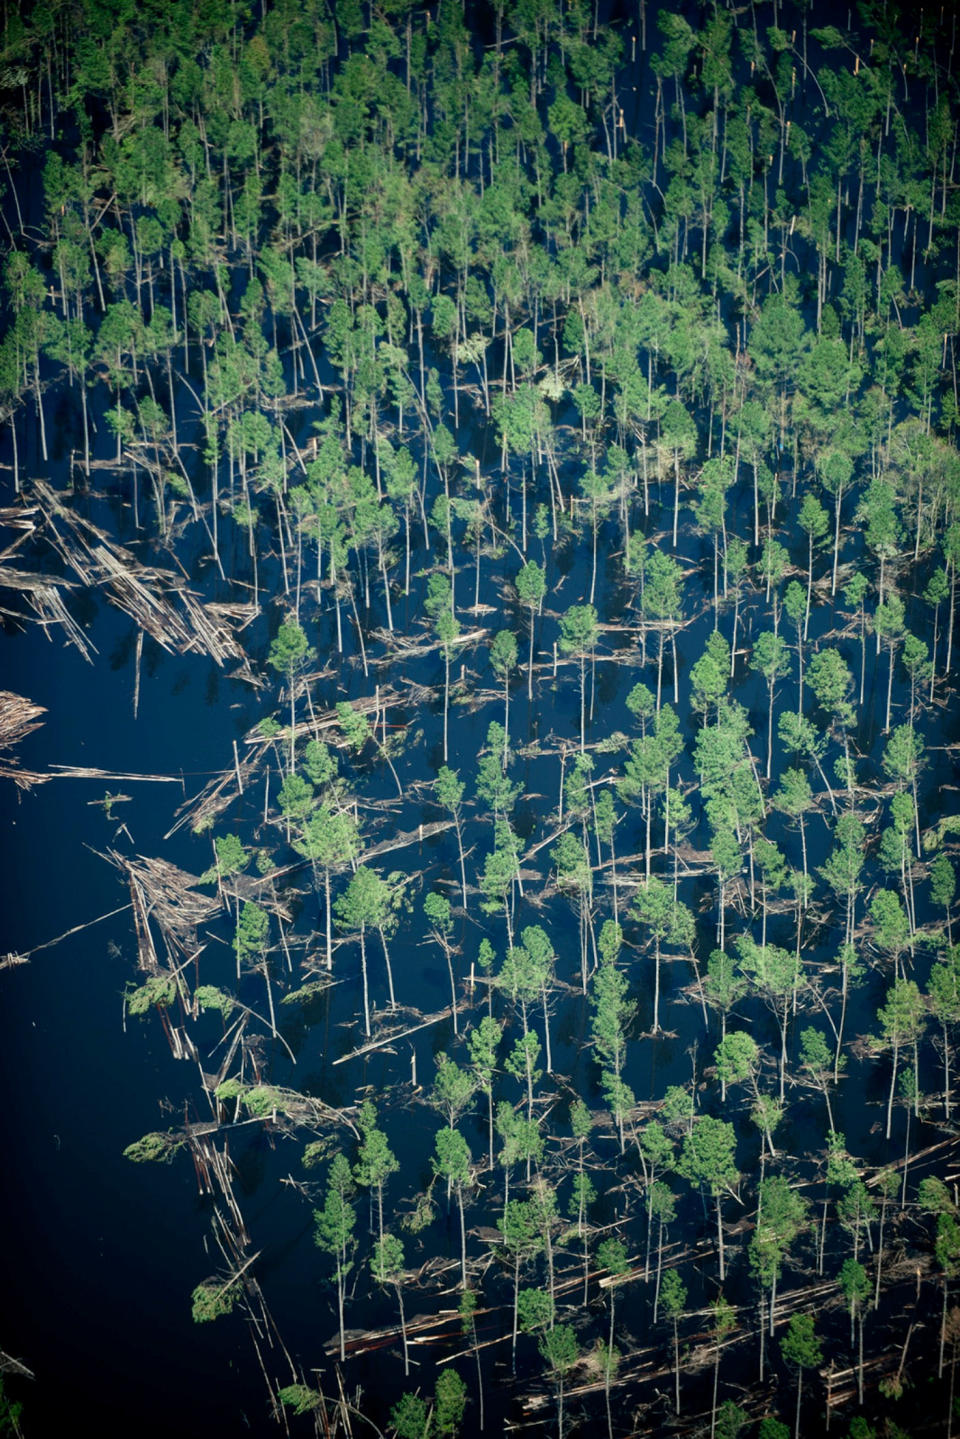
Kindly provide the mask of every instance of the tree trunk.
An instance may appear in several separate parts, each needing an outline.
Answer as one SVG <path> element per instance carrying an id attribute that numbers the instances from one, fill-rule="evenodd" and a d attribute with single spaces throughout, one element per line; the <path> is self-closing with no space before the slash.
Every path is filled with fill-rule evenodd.
<path id="1" fill-rule="evenodd" d="M 328 973 L 332 972 L 332 924 L 330 878 L 330 869 L 325 867 L 324 871 L 325 883 L 325 920 L 326 942 L 326 968 Z"/>
<path id="2" fill-rule="evenodd" d="M 451 992 L 451 1008 L 452 1024 L 454 1035 L 458 1035 L 458 1017 L 455 979 L 452 961 L 452 954 L 449 944 L 444 944 L 443 946 L 448 968 Z"/>
<path id="3" fill-rule="evenodd" d="M 795 1416 L 795 1420 L 794 1439 L 799 1439 L 800 1429 L 800 1418 L 802 1387 L 802 1368 L 798 1372 L 797 1396 Z"/>
<path id="4" fill-rule="evenodd" d="M 580 727 L 580 747 L 581 753 L 584 752 L 585 746 L 585 656 L 581 655 L 580 663 L 581 677 L 581 682 L 580 686 L 581 694 L 580 716 L 581 720 Z"/>
<path id="5" fill-rule="evenodd" d="M 337 1277 L 340 1361 L 345 1362 L 344 1306 L 345 1302 L 345 1276 L 344 1259 L 341 1254 L 338 1262 Z"/>
<path id="6" fill-rule="evenodd" d="M 719 1263 L 719 1272 L 720 1282 L 723 1283 L 725 1276 L 723 1233 L 720 1198 L 717 1194 L 716 1199 L 718 1237 Z"/>
<path id="7" fill-rule="evenodd" d="M 533 605 L 530 608 L 530 629 L 529 648 L 528 671 L 528 699 L 532 704 L 533 696 L 533 669 L 535 615 Z"/>
<path id="8" fill-rule="evenodd" d="M 378 926 L 382 946 L 384 955 L 388 986 L 389 999 L 391 1008 L 396 1008 L 391 962 L 385 936 L 383 929 Z M 456 1031 L 456 1024 L 454 1020 L 454 1028 Z"/>
<path id="9" fill-rule="evenodd" d="M 514 1291 L 512 1336 L 512 1372 L 516 1374 L 516 1346 L 518 1327 L 518 1301 L 519 1281 L 520 1259 L 518 1254 L 515 1260 Z"/>
<path id="10" fill-rule="evenodd" d="M 653 1033 L 656 1034 L 660 1032 L 659 1018 L 660 974 L 660 942 L 659 935 L 655 935 L 655 978 L 653 1024 Z"/>
<path id="11" fill-rule="evenodd" d="M 367 967 L 364 930 L 362 927 L 360 933 L 363 996 L 365 1031 L 365 1036 L 369 1039 L 371 1035 Z"/>
<path id="12" fill-rule="evenodd" d="M 460 1220 L 462 1288 L 465 1292 L 468 1288 L 465 1221 L 462 1183 L 457 1184 L 457 1194 Z"/>
<path id="13" fill-rule="evenodd" d="M 407 1335 L 405 1323 L 405 1317 L 401 1286 L 398 1282 L 395 1286 L 397 1295 L 400 1315 L 404 1363 L 404 1371 L 405 1377 L 409 1375 L 409 1359 Z"/>
<path id="14" fill-rule="evenodd" d="M 607 1357 L 605 1367 L 604 1382 L 608 1432 L 608 1439 L 613 1439 L 612 1416 L 610 1401 L 610 1382 L 613 1359 L 614 1335 L 615 1302 L 614 1297 L 615 1291 L 611 1288 L 610 1295 L 610 1322 Z"/>
<path id="15" fill-rule="evenodd" d="M 894 1043 L 891 1080 L 888 1098 L 886 1120 L 885 1138 L 888 1142 L 891 1136 L 892 1112 L 897 1073 L 898 1057 L 898 1046 Z"/>

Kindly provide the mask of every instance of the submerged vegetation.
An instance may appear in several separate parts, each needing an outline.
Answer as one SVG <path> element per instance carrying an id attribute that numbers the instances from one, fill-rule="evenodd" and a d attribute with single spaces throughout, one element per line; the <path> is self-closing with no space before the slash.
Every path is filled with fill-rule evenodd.
<path id="1" fill-rule="evenodd" d="M 532 0 L 492 3 L 53 0 L 4 12 L 0 77 L 5 188 L 0 407 L 9 480 L 2 522 L 16 532 L 0 573 L 20 612 L 96 663 L 79 598 L 96 593 L 134 623 L 134 717 L 142 666 L 156 650 L 206 657 L 256 693 L 260 720 L 224 749 L 222 771 L 175 813 L 163 859 L 137 855 L 121 824 L 112 842 L 135 921 L 124 1019 L 162 1026 L 174 1058 L 198 1066 L 195 1098 L 185 1122 L 130 1138 L 129 1159 L 194 1165 L 217 1269 L 183 1286 L 197 1322 L 248 1320 L 273 1419 L 289 1432 L 457 1435 L 519 1422 L 557 1432 L 795 1436 L 824 1424 L 852 1436 L 953 1433 L 960 1320 L 960 1209 L 955 1183 L 960 946 L 956 941 L 957 568 L 960 563 L 960 239 L 954 18 L 863 0 L 849 14 L 788 1 L 669 9 Z M 238 1174 L 245 1145 L 299 1211 L 303 1315 L 270 1297 L 270 1210 L 249 1219 Z M 33 728 L 37 707 L 4 694 L 4 748 Z M 26 789 L 53 777 L 4 761 L 2 772 Z"/>

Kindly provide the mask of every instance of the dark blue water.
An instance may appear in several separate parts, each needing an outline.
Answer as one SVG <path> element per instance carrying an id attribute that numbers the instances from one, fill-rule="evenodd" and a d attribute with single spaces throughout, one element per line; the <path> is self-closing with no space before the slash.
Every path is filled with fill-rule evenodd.
<path id="1" fill-rule="evenodd" d="M 148 1131 L 176 1124 L 197 1101 L 194 1067 L 173 1063 L 160 1026 L 131 1019 L 122 1030 L 122 994 L 136 975 L 136 946 L 128 912 L 63 941 L 4 974 L 5 1039 L 0 1056 L 7 1096 L 4 1207 L 4 1347 L 34 1370 L 37 1382 L 25 1395 L 34 1432 L 53 1434 L 79 1413 L 99 1414 L 107 1433 L 135 1423 L 139 1432 L 161 1435 L 175 1426 L 218 1433 L 224 1392 L 208 1375 L 229 1373 L 237 1414 L 262 1407 L 262 1390 L 249 1380 L 250 1356 L 241 1324 L 199 1327 L 190 1318 L 188 1273 L 203 1276 L 218 1266 L 206 1251 L 208 1225 L 189 1163 L 136 1167 L 123 1158 L 122 1149 Z M 133 657 L 114 665 L 109 656 L 128 639 L 129 621 L 97 606 L 88 633 L 101 655 L 93 667 L 55 637 L 49 645 L 36 631 L 3 637 L 4 685 L 48 707 L 44 727 L 21 746 L 23 765 L 43 769 L 57 763 L 136 773 L 181 775 L 189 794 L 223 761 L 223 739 L 240 727 L 250 701 L 249 687 L 214 679 L 209 660 L 153 655 L 141 678 L 139 717 L 132 719 Z M 4 948 L 24 952 L 127 902 L 118 872 L 94 851 L 132 852 L 130 840 L 96 803 L 108 789 L 131 796 L 114 808 L 141 853 L 196 854 L 196 841 L 161 841 L 183 792 L 179 782 L 167 785 L 64 779 L 35 787 L 7 807 L 9 829 L 4 849 Z"/>

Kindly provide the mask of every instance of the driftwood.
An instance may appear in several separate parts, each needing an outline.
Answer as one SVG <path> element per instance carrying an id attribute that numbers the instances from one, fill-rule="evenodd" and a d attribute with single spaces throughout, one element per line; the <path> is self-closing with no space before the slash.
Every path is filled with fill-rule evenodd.
<path id="1" fill-rule="evenodd" d="M 165 841 L 181 828 L 187 824 L 195 833 L 212 827 L 218 816 L 242 793 L 244 785 L 252 778 L 255 765 L 250 761 L 238 762 L 236 768 L 227 770 L 209 780 L 199 793 L 180 805 L 176 811 L 178 818 L 164 836 Z"/>
<path id="2" fill-rule="evenodd" d="M 422 639 L 412 639 L 396 631 L 391 632 L 380 628 L 372 632 L 371 639 L 384 647 L 385 654 L 377 663 L 392 662 L 397 658 L 419 659 L 443 649 L 442 642 L 425 634 Z M 451 643 L 451 649 L 479 643 L 485 639 L 489 632 L 486 628 L 479 627 L 466 631 L 461 631 Z"/>
<path id="3" fill-rule="evenodd" d="M 415 686 L 410 685 L 403 691 L 384 686 L 379 687 L 376 693 L 351 701 L 351 706 L 358 714 L 378 716 L 383 709 L 416 705 Z M 308 719 L 296 721 L 294 733 L 295 739 L 315 737 L 320 733 L 332 730 L 339 726 L 340 720 L 336 709 L 330 709 Z M 273 742 L 276 736 L 264 735 L 257 725 L 244 736 L 244 742 L 249 746 L 262 748 Z M 289 738 L 289 724 L 284 731 Z"/>
<path id="4" fill-rule="evenodd" d="M 66 580 L 15 569 L 0 564 L 0 587 L 15 591 L 22 596 L 27 605 L 33 612 L 37 623 L 45 629 L 52 625 L 59 625 L 64 631 L 68 641 L 73 643 L 87 661 L 92 663 L 92 654 L 97 651 L 68 610 L 60 592 L 61 588 L 74 588 L 73 582 Z M 22 618 L 18 611 L 16 618 Z"/>
<path id="5" fill-rule="evenodd" d="M 363 856 L 364 864 L 369 860 L 416 843 L 422 843 L 436 835 L 453 827 L 454 821 L 437 821 L 419 825 L 416 830 L 400 833 L 365 850 Z"/>
<path id="6" fill-rule="evenodd" d="M 71 766 L 53 763 L 50 774 L 46 778 L 60 778 L 91 779 L 111 781 L 163 783 L 181 783 L 180 776 L 118 772 L 113 772 L 94 767 Z"/>
<path id="7" fill-rule="evenodd" d="M 233 626 L 247 624 L 255 612 L 252 606 L 208 604 L 191 590 L 185 577 L 171 570 L 143 565 L 130 550 L 113 542 L 106 532 L 64 504 L 62 498 L 52 487 L 38 480 L 33 487 L 46 517 L 45 534 L 51 546 L 84 587 L 101 590 L 164 649 L 171 653 L 204 652 L 220 667 L 230 661 L 240 665 L 235 675 L 257 684 L 244 651 L 234 635 Z"/>
<path id="8" fill-rule="evenodd" d="M 155 920 L 166 947 L 168 963 L 175 969 L 198 952 L 197 926 L 213 918 L 220 908 L 219 898 L 197 893 L 198 878 L 165 861 L 141 856 L 131 859 L 110 850 L 106 856 L 126 877 L 129 887 L 137 937 L 140 968 L 154 977 L 164 971 L 152 935 L 150 920 Z"/>
<path id="9" fill-rule="evenodd" d="M 0 1373 L 17 1375 L 17 1376 L 31 1379 L 35 1378 L 33 1372 L 18 1360 L 0 1350 Z"/>
<path id="10" fill-rule="evenodd" d="M 12 952 L 0 957 L 0 970 L 27 963 L 32 956 L 46 949 L 59 945 L 62 941 L 95 925 L 126 911 L 131 908 L 130 904 L 125 904 L 114 909 L 89 921 L 75 926 L 51 940 L 46 941 L 25 952 L 17 953 Z"/>
<path id="11" fill-rule="evenodd" d="M 334 1067 L 350 1060 L 385 1047 L 399 1040 L 450 1017 L 451 1009 L 447 1008 L 429 1016 L 412 1026 L 387 1032 L 376 1039 L 332 1061 Z"/>
<path id="12" fill-rule="evenodd" d="M 19 530 L 27 534 L 33 534 L 37 527 L 37 520 L 33 518 L 40 515 L 39 507 L 35 505 L 18 504 L 0 508 L 0 525 Z"/>
<path id="13" fill-rule="evenodd" d="M 176 820 L 163 838 L 168 839 L 182 827 L 188 826 L 195 832 L 209 828 L 251 782 L 269 746 L 275 742 L 275 736 L 262 734 L 258 725 L 243 737 L 247 752 L 242 760 L 236 751 L 234 766 L 211 778 L 199 793 L 178 807 Z M 378 716 L 385 708 L 411 704 L 411 687 L 405 692 L 382 686 L 377 694 L 359 699 L 352 705 L 357 713 Z M 322 733 L 328 737 L 339 724 L 339 716 L 334 708 L 312 718 L 296 721 L 294 739 L 313 738 Z M 414 835 L 397 839 L 374 851 L 378 853 L 413 841 Z M 424 835 L 438 831 L 438 826 L 423 826 Z"/>
<path id="14" fill-rule="evenodd" d="M 0 587 L 12 589 L 24 593 L 45 589 L 53 585 L 58 587 L 75 588 L 74 582 L 62 578 L 58 579 L 39 573 L 16 569 L 6 566 L 0 566 Z"/>
<path id="15" fill-rule="evenodd" d="M 12 749 L 44 722 L 40 717 L 46 713 L 46 709 L 13 692 L 0 691 L 0 752 Z M 13 779 L 21 788 L 29 788 L 32 784 L 43 782 L 46 776 L 29 771 L 22 770 L 13 757 L 6 757 L 0 761 L 0 777 Z"/>
<path id="16" fill-rule="evenodd" d="M 291 923 L 293 917 L 288 905 L 273 892 L 272 884 L 277 877 L 273 872 L 263 876 L 238 873 L 232 875 L 221 883 L 221 890 L 235 900 L 249 901 L 257 904 L 286 923 Z"/>
<path id="17" fill-rule="evenodd" d="M 435 1315 L 415 1315 L 408 1319 L 404 1326 L 408 1343 L 419 1344 L 434 1342 L 449 1342 L 450 1334 L 442 1332 L 453 1325 L 460 1326 L 459 1311 L 448 1312 Z M 375 1330 L 345 1329 L 344 1334 L 344 1348 L 349 1355 L 357 1355 L 381 1349 L 400 1342 L 402 1338 L 402 1328 L 398 1324 Z M 339 1352 L 340 1337 L 338 1333 L 330 1338 L 324 1346 L 326 1352 L 331 1355 Z M 450 1260 L 447 1267 L 452 1269 L 458 1266 L 458 1261 Z M 406 1274 L 401 1283 L 419 1276 Z"/>

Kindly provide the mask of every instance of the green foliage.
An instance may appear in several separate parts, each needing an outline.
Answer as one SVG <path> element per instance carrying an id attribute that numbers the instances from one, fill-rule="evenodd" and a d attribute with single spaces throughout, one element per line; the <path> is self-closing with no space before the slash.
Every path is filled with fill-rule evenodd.
<path id="1" fill-rule="evenodd" d="M 325 743 L 311 738 L 307 744 L 303 759 L 303 767 L 310 784 L 321 790 L 335 779 L 337 771 L 337 759 Z"/>
<path id="2" fill-rule="evenodd" d="M 830 648 L 822 651 L 811 660 L 807 673 L 808 682 L 821 708 L 831 719 L 835 719 L 842 727 L 850 727 L 854 721 L 854 710 L 850 698 L 853 682 L 849 668 L 837 650 Z"/>
<path id="3" fill-rule="evenodd" d="M 803 1233 L 808 1218 L 809 1206 L 803 1196 L 780 1175 L 773 1175 L 763 1180 L 760 1186 L 757 1223 L 750 1247 L 750 1262 L 761 1283 L 769 1285 L 777 1279 L 787 1252 L 799 1235 Z"/>
<path id="4" fill-rule="evenodd" d="M 570 1124 L 575 1139 L 582 1140 L 588 1137 L 593 1124 L 592 1117 L 588 1108 L 581 1099 L 577 1098 L 570 1103 Z"/>
<path id="5" fill-rule="evenodd" d="M 715 1053 L 715 1060 L 718 1076 L 727 1084 L 734 1084 L 752 1078 L 758 1070 L 760 1057 L 759 1047 L 751 1035 L 744 1031 L 731 1031 L 724 1036 Z"/>
<path id="6" fill-rule="evenodd" d="M 512 1199 L 507 1202 L 503 1213 L 497 1220 L 497 1227 L 501 1234 L 505 1246 L 514 1255 L 518 1255 L 529 1260 L 537 1255 L 542 1249 L 543 1242 L 535 1206 L 531 1202 Z"/>
<path id="7" fill-rule="evenodd" d="M 882 763 L 884 771 L 899 784 L 905 785 L 914 782 L 922 754 L 922 741 L 911 724 L 895 726 L 884 750 Z"/>
<path id="8" fill-rule="evenodd" d="M 517 1298 L 518 1326 L 523 1333 L 533 1333 L 546 1330 L 552 1324 L 554 1315 L 554 1306 L 549 1292 L 540 1289 L 520 1288 Z"/>
<path id="9" fill-rule="evenodd" d="M 223 1104 L 229 1103 L 240 1099 L 250 1086 L 235 1078 L 231 1078 L 223 1081 L 216 1087 L 215 1094 L 219 1102 Z"/>
<path id="10" fill-rule="evenodd" d="M 575 1366 L 579 1358 L 579 1351 L 574 1329 L 569 1324 L 560 1324 L 544 1333 L 540 1340 L 540 1351 L 549 1368 L 556 1379 L 560 1380 Z"/>
<path id="11" fill-rule="evenodd" d="M 781 1341 L 781 1351 L 787 1364 L 800 1370 L 818 1367 L 822 1362 L 822 1347 L 814 1332 L 814 1319 L 810 1314 L 796 1313 L 791 1316 L 787 1331 Z"/>
<path id="12" fill-rule="evenodd" d="M 165 1132 L 152 1132 L 144 1135 L 141 1139 L 126 1147 L 123 1152 L 124 1157 L 135 1163 L 169 1161 L 185 1141 L 176 1136 Z"/>
<path id="13" fill-rule="evenodd" d="M 377 1127 L 375 1106 L 367 1099 L 361 1107 L 360 1118 L 361 1140 L 353 1173 L 355 1181 L 363 1187 L 380 1189 L 389 1176 L 399 1170 L 399 1163 L 390 1148 L 385 1133 Z"/>
<path id="14" fill-rule="evenodd" d="M 727 1399 L 720 1404 L 717 1411 L 715 1430 L 715 1439 L 736 1439 L 750 1422 L 750 1417 L 746 1410 L 739 1406 L 732 1400 Z"/>
<path id="15" fill-rule="evenodd" d="M 708 958 L 707 973 L 704 984 L 705 998 L 710 1005 L 723 1015 L 729 1014 L 738 1000 L 746 992 L 747 986 L 745 979 L 740 976 L 735 965 L 733 958 L 721 950 L 713 950 Z"/>
<path id="16" fill-rule="evenodd" d="M 561 628 L 560 649 L 565 654 L 581 656 L 595 646 L 598 632 L 597 613 L 594 607 L 590 604 L 571 607 L 561 618 Z"/>
<path id="17" fill-rule="evenodd" d="M 460 781 L 456 772 L 446 766 L 442 766 L 438 772 L 434 787 L 434 792 L 438 804 L 456 814 L 459 810 L 463 798 L 465 786 Z"/>
<path id="18" fill-rule="evenodd" d="M 665 1314 L 673 1321 L 678 1320 L 685 1310 L 687 1299 L 687 1290 L 675 1269 L 669 1269 L 664 1273 L 661 1284 L 660 1301 Z"/>
<path id="19" fill-rule="evenodd" d="M 533 1085 L 542 1077 L 542 1071 L 536 1067 L 541 1053 L 541 1045 L 537 1034 L 532 1030 L 515 1040 L 513 1047 L 504 1062 L 505 1071 L 521 1082 Z"/>
<path id="20" fill-rule="evenodd" d="M 496 1067 L 497 1052 L 502 1034 L 501 1025 L 491 1016 L 487 1015 L 482 1017 L 477 1027 L 471 1031 L 468 1041 L 471 1061 L 478 1084 L 483 1089 L 490 1090 Z"/>
<path id="21" fill-rule="evenodd" d="M 594 974 L 590 988 L 590 1001 L 594 1012 L 592 1028 L 593 1043 L 601 1064 L 615 1068 L 618 1072 L 624 1063 L 626 1047 L 626 1033 L 635 1011 L 635 1003 L 628 999 L 629 984 L 625 975 L 616 968 L 614 958 L 605 958 Z"/>
<path id="22" fill-rule="evenodd" d="M 287 818 L 293 820 L 302 820 L 310 813 L 314 800 L 314 793 L 312 783 L 293 772 L 285 777 L 278 795 L 278 805 L 282 814 Z"/>
<path id="23" fill-rule="evenodd" d="M 389 1284 L 398 1285 L 402 1277 L 405 1257 L 402 1242 L 395 1236 L 385 1232 L 382 1239 L 376 1241 L 370 1260 L 370 1268 L 376 1282 L 384 1287 Z"/>
<path id="24" fill-rule="evenodd" d="M 260 1084 L 246 1089 L 242 1096 L 242 1102 L 252 1117 L 268 1118 L 276 1112 L 285 1112 L 286 1105 L 284 1097 L 281 1091 L 272 1086 Z"/>
<path id="25" fill-rule="evenodd" d="M 437 1380 L 434 1405 L 434 1419 L 437 1436 L 453 1436 L 457 1434 L 462 1423 L 467 1401 L 467 1388 L 465 1383 L 453 1367 L 447 1367 L 442 1371 Z"/>
<path id="26" fill-rule="evenodd" d="M 673 1085 L 667 1087 L 662 1104 L 662 1112 L 666 1123 L 674 1125 L 685 1124 L 694 1116 L 694 1102 L 690 1093 L 684 1087 Z"/>
<path id="27" fill-rule="evenodd" d="M 281 624 L 276 637 L 271 644 L 268 655 L 268 664 L 289 682 L 297 671 L 314 657 L 306 635 L 299 623 L 292 619 L 287 619 Z"/>
<path id="28" fill-rule="evenodd" d="M 394 1428 L 398 1439 L 426 1439 L 428 1432 L 428 1424 L 429 1410 L 426 1400 L 418 1395 L 405 1393 L 397 1403 L 392 1406 L 390 1413 L 390 1421 Z"/>
<path id="29" fill-rule="evenodd" d="M 133 990 L 128 990 L 123 999 L 128 1013 L 137 1017 L 142 1017 L 148 1013 L 151 1008 L 165 1009 L 174 1004 L 177 996 L 176 983 L 172 976 L 164 975 L 149 976 L 144 984 Z"/>
<path id="30" fill-rule="evenodd" d="M 322 1398 L 319 1393 L 302 1384 L 293 1384 L 279 1388 L 277 1392 L 281 1403 L 286 1407 L 291 1409 L 296 1416 L 312 1412 L 322 1405 Z"/>
<path id="31" fill-rule="evenodd" d="M 348 1203 L 354 1187 L 350 1167 L 343 1155 L 338 1153 L 331 1160 L 323 1209 L 314 1211 L 314 1241 L 319 1248 L 335 1256 L 338 1271 L 345 1271 L 349 1266 L 347 1258 L 354 1246 L 353 1232 L 356 1222 L 356 1210 Z"/>
<path id="32" fill-rule="evenodd" d="M 11 1434 L 19 1437 L 21 1433 L 20 1420 L 23 1409 L 22 1402 L 12 1400 L 5 1392 L 5 1376 L 0 1373 L 0 1435 Z"/>
<path id="33" fill-rule="evenodd" d="M 199 878 L 201 883 L 210 883 L 219 878 L 227 878 L 242 871 L 249 862 L 249 855 L 238 836 L 233 833 L 215 837 L 216 864 Z"/>
<path id="34" fill-rule="evenodd" d="M 558 889 L 576 894 L 588 892 L 592 884 L 592 876 L 589 856 L 581 840 L 572 831 L 565 831 L 560 837 L 557 843 L 550 853 L 556 872 Z"/>
<path id="35" fill-rule="evenodd" d="M 336 706 L 338 722 L 347 744 L 353 754 L 358 754 L 365 746 L 372 734 L 368 717 L 357 710 L 348 701 L 339 701 Z"/>
<path id="36" fill-rule="evenodd" d="M 502 726 L 494 722 L 488 728 L 487 739 L 488 753 L 481 756 L 477 771 L 476 788 L 478 798 L 496 815 L 508 815 L 513 808 L 520 791 L 520 786 L 512 783 L 505 773 L 503 760 L 504 750 L 504 732 Z"/>
<path id="37" fill-rule="evenodd" d="M 437 1067 L 429 1103 L 443 1114 L 452 1128 L 457 1119 L 470 1102 L 473 1096 L 475 1085 L 473 1076 L 466 1070 L 462 1069 L 442 1052 L 437 1057 Z"/>
<path id="38" fill-rule="evenodd" d="M 518 645 L 516 637 L 511 630 L 500 630 L 494 636 L 490 649 L 490 662 L 495 673 L 502 679 L 507 679 L 517 664 L 518 652 Z"/>
<path id="39" fill-rule="evenodd" d="M 266 946 L 269 929 L 269 917 L 267 912 L 254 903 L 246 901 L 241 909 L 234 938 L 233 945 L 240 964 L 261 959 Z"/>
<path id="40" fill-rule="evenodd" d="M 948 1027 L 960 1023 L 960 945 L 950 947 L 942 962 L 935 963 L 931 969 L 928 984 L 927 999 L 933 1014 L 941 1024 Z"/>
<path id="41" fill-rule="evenodd" d="M 626 1247 L 621 1240 L 614 1238 L 609 1238 L 600 1242 L 597 1248 L 596 1255 L 597 1263 L 614 1275 L 621 1275 L 627 1272 L 630 1267 Z"/>
<path id="42" fill-rule="evenodd" d="M 295 851 L 328 871 L 349 864 L 360 853 L 360 841 L 356 823 L 352 815 L 345 811 L 332 810 L 325 804 L 321 804 L 310 815 L 303 827 L 300 838 L 293 841 Z"/>
<path id="43" fill-rule="evenodd" d="M 868 1299 L 872 1291 L 872 1283 L 866 1269 L 860 1262 L 848 1257 L 844 1261 L 839 1274 L 840 1288 L 853 1312 Z"/>
<path id="44" fill-rule="evenodd" d="M 516 580 L 517 595 L 521 602 L 532 610 L 538 608 L 541 604 L 546 592 L 546 583 L 542 567 L 534 561 L 525 563 L 518 573 Z"/>
<path id="45" fill-rule="evenodd" d="M 232 1313 L 240 1297 L 240 1292 L 234 1280 L 223 1284 L 213 1280 L 207 1280 L 195 1287 L 191 1297 L 193 1321 L 197 1323 L 208 1323 Z"/>
<path id="46" fill-rule="evenodd" d="M 750 661 L 751 667 L 759 671 L 770 684 L 787 673 L 789 669 L 789 661 L 786 649 L 786 644 L 782 637 L 774 635 L 771 631 L 764 630 L 758 636 L 753 648 Z"/>
<path id="47" fill-rule="evenodd" d="M 495 849 L 486 856 L 483 872 L 480 878 L 480 888 L 484 897 L 480 904 L 485 913 L 496 913 L 505 907 L 511 889 L 519 872 L 517 838 L 506 820 L 497 820 L 495 827 Z"/>
<path id="48" fill-rule="evenodd" d="M 678 1169 L 681 1175 L 693 1184 L 704 1184 L 715 1197 L 733 1188 L 739 1180 L 734 1158 L 736 1138 L 732 1124 L 704 1114 L 685 1137 Z"/>
<path id="49" fill-rule="evenodd" d="M 360 866 L 355 871 L 345 892 L 336 899 L 334 908 L 338 924 L 347 932 L 358 932 L 369 927 L 385 927 L 390 924 L 395 913 L 398 897 L 380 875 L 367 866 Z"/>
<path id="50" fill-rule="evenodd" d="M 807 1026 L 800 1032 L 800 1059 L 801 1067 L 814 1077 L 823 1077 L 833 1067 L 833 1054 L 822 1031 Z"/>
<path id="51" fill-rule="evenodd" d="M 931 863 L 929 874 L 931 899 L 933 903 L 948 910 L 952 904 L 956 890 L 956 873 L 953 865 L 945 854 L 939 853 Z"/>
<path id="52" fill-rule="evenodd" d="M 425 896 L 423 905 L 424 915 L 437 933 L 442 936 L 448 936 L 452 927 L 452 917 L 450 904 L 446 897 L 432 890 Z"/>
<path id="53" fill-rule="evenodd" d="M 876 1431 L 862 1415 L 852 1417 L 848 1432 L 848 1439 L 876 1439 Z M 894 1435 L 889 1438 L 894 1439 Z"/>
<path id="54" fill-rule="evenodd" d="M 878 1008 L 877 1015 L 882 1031 L 882 1044 L 891 1047 L 915 1043 L 922 1028 L 926 1010 L 921 993 L 915 981 L 911 980 L 897 979 L 887 993 L 886 1003 Z"/>

